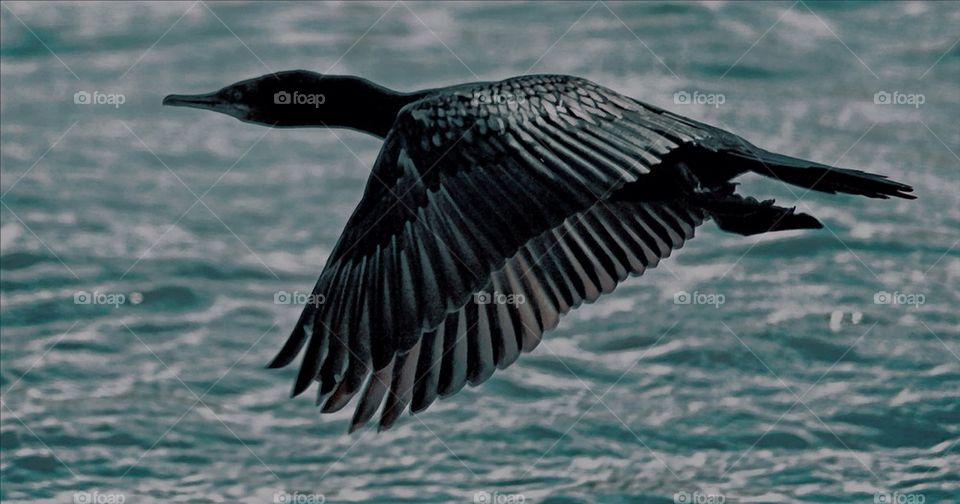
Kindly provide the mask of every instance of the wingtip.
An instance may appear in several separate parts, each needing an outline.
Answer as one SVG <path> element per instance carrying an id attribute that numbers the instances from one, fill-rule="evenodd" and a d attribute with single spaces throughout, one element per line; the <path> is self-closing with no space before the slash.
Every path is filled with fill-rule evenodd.
<path id="1" fill-rule="evenodd" d="M 292 335 L 273 359 L 266 366 L 267 369 L 275 369 L 284 367 L 291 363 L 299 352 L 304 342 L 305 338 L 301 339 L 295 339 L 296 329 L 294 335 Z"/>
<path id="2" fill-rule="evenodd" d="M 267 364 L 265 365 L 265 369 L 276 369 L 281 368 L 287 365 L 287 362 L 283 362 L 280 355 L 278 355 Z"/>
<path id="3" fill-rule="evenodd" d="M 357 411 L 356 409 L 352 418 L 350 426 L 348 430 L 348 434 L 351 434 L 362 427 L 364 427 L 369 422 L 369 418 L 364 418 L 362 414 L 362 409 L 358 406 Z"/>
<path id="4" fill-rule="evenodd" d="M 309 387 L 311 379 L 303 379 L 303 373 L 298 377 L 291 391 L 290 397 L 294 398 L 298 396 L 304 392 Z"/>
<path id="5" fill-rule="evenodd" d="M 395 408 L 385 409 L 381 414 L 380 421 L 378 422 L 377 429 L 377 433 L 385 432 L 391 429 L 396 422 L 400 415 L 400 413 L 395 411 Z"/>
<path id="6" fill-rule="evenodd" d="M 349 403 L 349 398 L 346 400 L 337 400 L 337 397 L 332 397 L 328 400 L 325 398 L 317 397 L 316 407 L 322 403 L 321 412 L 326 414 L 330 413 L 334 413 L 344 408 Z"/>

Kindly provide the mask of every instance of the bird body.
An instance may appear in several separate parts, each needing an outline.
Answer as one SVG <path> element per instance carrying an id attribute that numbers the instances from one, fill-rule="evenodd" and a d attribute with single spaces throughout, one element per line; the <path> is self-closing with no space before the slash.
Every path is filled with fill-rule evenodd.
<path id="1" fill-rule="evenodd" d="M 693 237 L 695 228 L 710 218 L 722 229 L 741 234 L 823 227 L 814 217 L 736 194 L 731 179 L 750 171 L 821 192 L 909 198 L 910 187 L 870 173 L 833 167 L 765 151 L 733 134 L 641 102 L 579 77 L 556 75 L 534 75 L 406 93 L 395 92 L 361 79 L 292 71 L 243 81 L 208 95 L 168 96 L 163 103 L 217 110 L 249 122 L 280 127 L 324 126 L 352 128 L 385 138 L 360 202 L 328 259 L 312 292 L 327 302 L 305 307 L 292 333 L 269 367 L 282 367 L 304 354 L 293 392 L 296 396 L 318 381 L 317 403 L 325 413 L 339 410 L 360 394 L 350 431 L 367 423 L 380 410 L 380 428 L 389 428 L 404 410 L 422 411 L 439 397 L 451 396 L 467 384 L 478 385 L 537 346 L 545 332 L 557 326 L 562 315 L 613 290 L 622 281 L 652 268 Z M 269 98 L 292 93 L 323 95 L 323 103 L 270 103 Z"/>

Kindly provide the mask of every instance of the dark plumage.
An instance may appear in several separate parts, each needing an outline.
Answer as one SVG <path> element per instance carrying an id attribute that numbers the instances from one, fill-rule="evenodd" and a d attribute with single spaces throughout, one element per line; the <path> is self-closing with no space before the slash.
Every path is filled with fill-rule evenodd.
<path id="1" fill-rule="evenodd" d="M 404 410 L 422 411 L 438 398 L 454 394 L 466 384 L 478 385 L 537 346 L 544 333 L 557 325 L 561 315 L 612 290 L 630 275 L 639 275 L 682 246 L 705 219 L 714 218 L 722 229 L 742 234 L 822 227 L 814 217 L 736 194 L 731 179 L 749 171 L 822 192 L 908 198 L 912 188 L 877 175 L 823 165 L 764 151 L 735 135 L 643 103 L 576 76 L 536 75 L 401 94 L 361 79 L 295 71 L 269 75 L 235 84 L 210 95 L 168 96 L 163 103 L 216 110 L 249 122 L 281 127 L 320 126 L 353 128 L 385 138 L 362 198 L 326 264 L 314 289 L 327 303 L 306 306 L 295 328 L 270 367 L 287 366 L 300 352 L 304 356 L 292 394 L 296 396 L 318 381 L 317 403 L 326 412 L 338 411 L 360 392 L 351 431 L 368 422 L 380 410 L 380 428 L 389 428 Z M 323 96 L 323 102 L 277 103 L 278 93 Z"/>

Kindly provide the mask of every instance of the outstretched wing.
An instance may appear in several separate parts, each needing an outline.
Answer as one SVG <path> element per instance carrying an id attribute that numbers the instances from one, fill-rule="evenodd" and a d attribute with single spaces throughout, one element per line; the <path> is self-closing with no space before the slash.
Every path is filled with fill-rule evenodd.
<path id="1" fill-rule="evenodd" d="M 544 332 L 556 326 L 560 315 L 609 291 L 631 274 L 639 274 L 682 245 L 706 216 L 678 201 L 634 202 L 610 198 L 612 192 L 657 170 L 667 156 L 685 146 L 729 142 L 717 130 L 640 103 L 585 80 L 561 76 L 530 76 L 441 92 L 404 107 L 388 136 L 360 200 L 313 291 L 325 304 L 306 306 L 292 334 L 270 367 L 285 366 L 307 345 L 293 394 L 302 393 L 314 379 L 320 383 L 317 401 L 326 413 L 339 410 L 363 387 L 351 430 L 368 422 L 382 405 L 380 428 L 389 428 L 404 409 L 423 410 L 437 397 L 454 394 L 466 383 L 477 384 L 537 346 Z"/>

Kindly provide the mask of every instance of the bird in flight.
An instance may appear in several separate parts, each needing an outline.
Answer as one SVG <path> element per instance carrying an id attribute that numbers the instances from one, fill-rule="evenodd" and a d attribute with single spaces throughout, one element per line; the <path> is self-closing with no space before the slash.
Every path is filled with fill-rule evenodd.
<path id="1" fill-rule="evenodd" d="M 291 335 L 268 367 L 279 369 L 303 354 L 292 396 L 301 394 L 316 380 L 318 405 L 325 414 L 342 409 L 359 393 L 350 433 L 368 423 L 380 410 L 379 429 L 389 429 L 404 410 L 424 411 L 434 400 L 480 384 L 538 346 L 545 332 L 556 327 L 562 315 L 609 292 L 629 276 L 639 276 L 694 236 L 695 228 L 711 218 L 721 230 L 748 235 L 780 230 L 821 228 L 815 217 L 736 193 L 732 179 L 750 172 L 820 192 L 914 199 L 911 187 L 872 173 L 834 167 L 763 150 L 733 134 L 625 96 L 583 78 L 561 75 L 532 75 L 404 93 L 393 91 L 361 78 L 297 70 L 274 73 L 236 83 L 210 94 L 166 96 L 162 104 L 216 111 L 246 122 L 273 127 L 325 127 L 361 130 L 384 140 L 360 201 L 328 259 L 312 292 L 320 302 L 306 305 Z"/>

